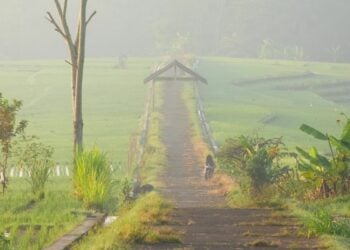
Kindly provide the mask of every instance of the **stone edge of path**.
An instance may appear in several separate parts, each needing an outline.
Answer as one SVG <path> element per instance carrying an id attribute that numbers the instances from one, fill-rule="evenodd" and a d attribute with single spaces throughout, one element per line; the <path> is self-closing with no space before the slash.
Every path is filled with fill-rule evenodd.
<path id="1" fill-rule="evenodd" d="M 78 241 L 83 237 L 92 229 L 97 225 L 102 223 L 106 217 L 108 215 L 104 213 L 97 213 L 87 217 L 85 220 L 68 233 L 64 235 L 49 246 L 44 248 L 44 250 L 60 250 L 69 249 L 72 245 Z"/>

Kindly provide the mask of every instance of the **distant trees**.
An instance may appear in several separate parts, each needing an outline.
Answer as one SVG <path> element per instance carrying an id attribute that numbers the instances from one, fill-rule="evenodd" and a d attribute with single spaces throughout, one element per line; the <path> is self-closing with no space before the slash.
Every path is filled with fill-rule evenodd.
<path id="1" fill-rule="evenodd" d="M 349 1 L 339 0 L 336 4 L 329 0 L 312 0 L 300 3 L 293 0 L 235 1 L 219 0 L 215 1 L 203 0 L 198 4 L 194 0 L 178 1 L 170 1 L 161 6 L 163 11 L 158 13 L 147 11 L 149 3 L 138 3 L 143 15 L 150 18 L 143 20 L 145 23 L 139 23 L 140 28 L 147 30 L 147 23 L 152 22 L 153 38 L 157 47 L 161 44 L 167 44 L 175 38 L 176 34 L 189 34 L 191 38 L 187 47 L 192 48 L 194 53 L 208 55 L 217 55 L 241 57 L 260 57 L 265 46 L 264 58 L 274 58 L 303 60 L 308 59 L 315 60 L 350 61 L 350 46 L 348 42 L 350 38 L 350 33 L 345 24 L 347 22 L 350 5 Z M 158 6 L 165 1 L 155 0 L 153 6 Z M 132 12 L 135 4 L 129 3 L 128 11 Z M 266 41 L 274 41 L 268 45 Z"/>
<path id="2" fill-rule="evenodd" d="M 274 41 L 268 39 L 264 39 L 262 43 L 259 53 L 259 58 L 272 59 L 276 59 L 297 60 L 304 60 L 304 49 L 297 46 L 289 47 L 284 47 L 275 43 Z"/>
<path id="3" fill-rule="evenodd" d="M 85 51 L 86 29 L 89 23 L 96 13 L 96 10 L 87 18 L 87 4 L 88 0 L 80 0 L 80 11 L 75 38 L 73 38 L 67 19 L 68 0 L 64 0 L 63 4 L 58 0 L 54 0 L 58 14 L 59 21 L 58 23 L 51 13 L 52 12 L 47 12 L 47 18 L 50 23 L 52 23 L 55 29 L 64 39 L 68 45 L 70 56 L 70 61 L 65 61 L 71 65 L 72 81 L 71 83 L 72 87 L 72 102 L 74 139 L 73 145 L 74 155 L 77 150 L 82 149 L 83 143 L 83 126 L 82 103 L 82 92 L 83 76 L 85 57 Z"/>

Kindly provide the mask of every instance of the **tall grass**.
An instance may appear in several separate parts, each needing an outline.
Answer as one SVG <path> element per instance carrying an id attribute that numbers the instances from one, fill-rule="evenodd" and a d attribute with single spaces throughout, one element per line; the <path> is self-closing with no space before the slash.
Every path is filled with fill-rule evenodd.
<path id="1" fill-rule="evenodd" d="M 87 208 L 92 209 L 97 209 L 101 210 L 104 206 L 106 201 L 107 200 L 111 190 L 113 181 L 111 168 L 108 166 L 107 159 L 106 155 L 97 148 L 94 148 L 88 151 L 79 152 L 76 154 L 73 171 L 73 176 L 74 194 L 78 199 L 82 201 Z"/>

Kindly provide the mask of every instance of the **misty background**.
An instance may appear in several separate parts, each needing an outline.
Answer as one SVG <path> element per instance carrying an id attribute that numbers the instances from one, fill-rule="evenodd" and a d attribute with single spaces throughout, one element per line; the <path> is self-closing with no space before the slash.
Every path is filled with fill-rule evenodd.
<path id="1" fill-rule="evenodd" d="M 89 25 L 87 40 L 87 57 L 109 57 L 124 54 L 131 56 L 141 56 L 160 55 L 170 52 L 174 47 L 178 47 L 187 52 L 199 55 L 210 55 L 291 59 L 350 62 L 350 0 L 184 0 L 89 0 L 88 7 L 89 11 L 97 10 L 97 14 Z M 61 58 L 68 55 L 66 46 L 58 33 L 54 31 L 52 25 L 45 19 L 46 11 L 50 10 L 55 16 L 56 10 L 53 0 L 10 0 L 1 2 L 0 15 L 0 59 Z M 78 14 L 77 1 L 71 1 L 68 12 L 74 26 Z"/>

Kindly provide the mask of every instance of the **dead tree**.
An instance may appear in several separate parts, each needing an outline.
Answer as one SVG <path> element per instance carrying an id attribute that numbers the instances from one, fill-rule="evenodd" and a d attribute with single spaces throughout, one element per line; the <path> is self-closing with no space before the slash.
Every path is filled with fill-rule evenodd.
<path id="1" fill-rule="evenodd" d="M 67 19 L 67 8 L 68 0 L 64 0 L 62 5 L 61 0 L 54 0 L 58 14 L 58 18 L 59 22 L 54 18 L 51 12 L 47 12 L 47 18 L 50 23 L 52 23 L 56 30 L 64 39 L 67 43 L 70 55 L 70 61 L 66 60 L 67 63 L 71 65 L 72 80 L 71 84 L 72 90 L 72 100 L 73 122 L 73 151 L 74 155 L 77 150 L 81 150 L 83 145 L 83 127 L 82 104 L 82 89 L 85 55 L 85 51 L 86 29 L 89 23 L 96 13 L 95 10 L 87 19 L 86 10 L 88 0 L 80 0 L 80 14 L 78 20 L 76 36 L 73 39 Z"/>

